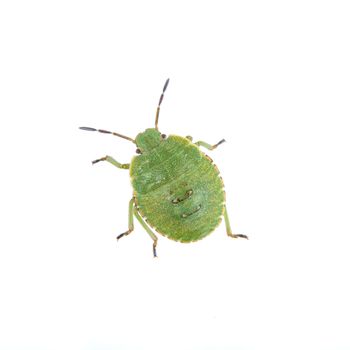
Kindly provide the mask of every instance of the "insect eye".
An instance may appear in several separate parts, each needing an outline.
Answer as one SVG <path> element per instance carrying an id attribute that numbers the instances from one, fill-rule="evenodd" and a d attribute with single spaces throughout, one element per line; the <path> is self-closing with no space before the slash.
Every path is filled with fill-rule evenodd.
<path id="1" fill-rule="evenodd" d="M 141 154 L 142 153 L 140 149 L 138 148 L 137 147 L 136 152 L 137 154 Z"/>
<path id="2" fill-rule="evenodd" d="M 164 139 L 167 137 L 165 136 L 167 135 L 163 134 L 160 136 Z"/>

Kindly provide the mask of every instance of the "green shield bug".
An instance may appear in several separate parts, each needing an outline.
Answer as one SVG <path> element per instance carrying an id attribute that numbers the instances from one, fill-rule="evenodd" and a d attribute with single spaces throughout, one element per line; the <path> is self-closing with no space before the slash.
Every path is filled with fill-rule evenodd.
<path id="1" fill-rule="evenodd" d="M 116 237 L 118 239 L 131 233 L 134 229 L 133 219 L 136 218 L 153 240 L 153 254 L 156 258 L 157 237 L 152 230 L 154 230 L 170 239 L 181 242 L 192 242 L 200 240 L 214 231 L 224 217 L 227 235 L 233 238 L 249 238 L 245 235 L 232 233 L 226 208 L 224 185 L 218 169 L 209 156 L 202 152 L 200 146 L 212 151 L 225 141 L 224 139 L 213 145 L 202 141 L 192 142 L 192 137 L 188 136 L 184 137 L 173 135 L 167 137 L 158 130 L 158 124 L 160 107 L 170 79 L 167 79 L 158 103 L 154 128 L 150 128 L 139 134 L 134 139 L 115 132 L 87 127 L 79 127 L 83 130 L 115 135 L 135 143 L 137 147 L 136 151 L 138 155 L 133 157 L 130 164 L 122 164 L 108 155 L 92 162 L 94 164 L 102 161 L 106 161 L 121 169 L 129 169 L 133 191 L 133 196 L 129 203 L 129 211 L 128 230 Z"/>

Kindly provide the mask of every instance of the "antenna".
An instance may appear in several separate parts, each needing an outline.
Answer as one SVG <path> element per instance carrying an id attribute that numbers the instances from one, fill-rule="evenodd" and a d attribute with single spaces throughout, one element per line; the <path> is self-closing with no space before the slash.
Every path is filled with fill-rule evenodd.
<path id="1" fill-rule="evenodd" d="M 162 93 L 160 97 L 156 113 L 155 126 L 155 127 L 158 131 L 158 122 L 159 118 L 160 106 L 163 100 L 164 94 L 166 90 L 169 83 L 169 79 L 170 81 L 169 77 L 166 81 L 164 86 L 163 89 Z"/>
<path id="2" fill-rule="evenodd" d="M 80 127 L 79 129 L 87 131 L 95 131 L 106 134 L 112 134 L 112 135 L 120 137 L 130 141 L 134 143 L 135 143 L 135 140 L 131 138 L 118 133 L 104 130 L 100 129 L 97 129 L 89 127 Z"/>

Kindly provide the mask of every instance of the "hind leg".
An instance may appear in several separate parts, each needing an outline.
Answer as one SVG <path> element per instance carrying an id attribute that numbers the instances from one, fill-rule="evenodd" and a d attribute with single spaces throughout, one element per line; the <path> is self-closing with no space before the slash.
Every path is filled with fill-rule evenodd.
<path id="1" fill-rule="evenodd" d="M 157 241 L 158 240 L 157 236 L 156 236 L 145 222 L 141 216 L 138 212 L 136 208 L 134 208 L 134 214 L 136 218 L 140 223 L 152 239 L 153 241 L 153 253 L 154 257 L 157 257 L 156 251 Z"/>
<path id="2" fill-rule="evenodd" d="M 233 234 L 231 228 L 228 215 L 226 205 L 224 208 L 224 218 L 226 229 L 227 234 L 229 237 L 236 238 L 243 238 L 248 239 L 248 236 L 241 234 Z"/>

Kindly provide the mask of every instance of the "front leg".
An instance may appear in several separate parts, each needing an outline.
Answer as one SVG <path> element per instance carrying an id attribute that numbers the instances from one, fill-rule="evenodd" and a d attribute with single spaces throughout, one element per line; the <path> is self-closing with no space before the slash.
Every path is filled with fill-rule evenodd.
<path id="1" fill-rule="evenodd" d="M 211 145 L 203 141 L 198 141 L 194 143 L 195 145 L 204 147 L 209 150 L 213 150 L 219 146 L 221 144 L 225 142 L 225 139 L 222 139 L 217 143 L 213 145 Z M 194 139 L 190 136 L 185 137 L 191 141 Z"/>
<path id="2" fill-rule="evenodd" d="M 99 159 L 92 161 L 92 164 L 95 164 L 101 161 L 106 161 L 117 167 L 121 169 L 129 169 L 130 165 L 131 164 L 122 164 L 117 161 L 113 158 L 109 156 L 106 156 Z"/>

